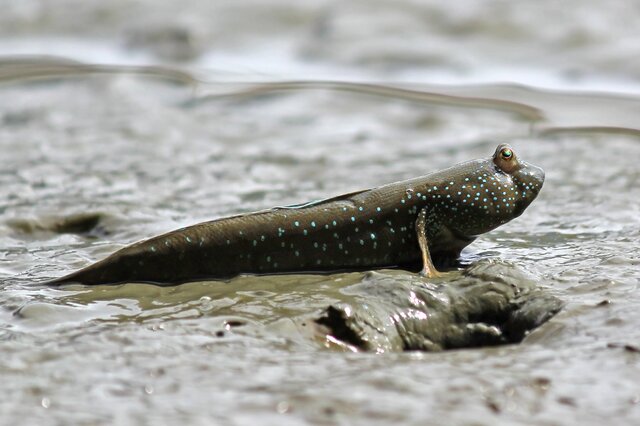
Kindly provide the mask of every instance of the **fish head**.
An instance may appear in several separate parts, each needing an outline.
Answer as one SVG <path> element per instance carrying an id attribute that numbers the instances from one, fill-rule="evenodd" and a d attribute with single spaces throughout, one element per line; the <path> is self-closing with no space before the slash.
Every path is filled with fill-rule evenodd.
<path id="1" fill-rule="evenodd" d="M 501 195 L 505 196 L 504 192 L 514 201 L 514 208 L 510 210 L 510 215 L 514 218 L 520 216 L 524 211 L 538 195 L 544 183 L 545 174 L 542 168 L 520 160 L 513 149 L 507 144 L 500 144 L 497 148 L 493 156 L 492 160 L 495 167 L 495 175 L 503 175 L 503 190 Z"/>
<path id="2" fill-rule="evenodd" d="M 460 237 L 472 238 L 489 231 L 521 215 L 537 196 L 544 182 L 544 171 L 539 167 L 520 160 L 514 150 L 507 144 L 499 144 L 491 158 L 472 161 L 453 168 L 450 190 L 451 205 L 447 207 L 446 214 L 439 215 L 448 229 Z"/>

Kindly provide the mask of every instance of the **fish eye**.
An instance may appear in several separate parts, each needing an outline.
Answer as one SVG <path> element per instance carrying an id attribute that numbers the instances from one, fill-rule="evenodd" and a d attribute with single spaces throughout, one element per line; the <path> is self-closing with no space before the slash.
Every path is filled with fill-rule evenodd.
<path id="1" fill-rule="evenodd" d="M 513 173 L 521 167 L 518 161 L 516 154 L 508 144 L 502 144 L 497 147 L 493 157 L 493 162 L 499 169 L 505 173 L 509 174 Z"/>

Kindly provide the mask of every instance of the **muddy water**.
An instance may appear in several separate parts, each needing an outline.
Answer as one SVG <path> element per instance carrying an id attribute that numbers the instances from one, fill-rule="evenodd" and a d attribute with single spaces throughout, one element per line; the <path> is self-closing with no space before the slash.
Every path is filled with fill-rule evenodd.
<path id="1" fill-rule="evenodd" d="M 177 9 L 123 1 L 63 9 L 36 1 L 4 4 L 2 28 L 0 79 L 0 415 L 3 423 L 76 424 L 256 424 L 390 424 L 600 424 L 605 420 L 627 425 L 640 422 L 639 355 L 640 143 L 637 46 L 623 21 L 637 15 L 627 8 L 556 10 L 550 1 L 532 10 L 497 2 L 454 8 L 436 2 L 378 3 L 375 9 L 360 1 L 345 9 L 332 1 L 293 7 L 287 2 L 260 2 L 248 11 L 229 2 L 211 6 L 194 1 Z M 348 297 L 349 288 L 364 281 L 366 275 L 243 277 L 227 282 L 205 282 L 165 288 L 146 285 L 53 289 L 37 284 L 101 258 L 128 243 L 178 227 L 234 213 L 311 200 L 415 176 L 468 159 L 490 155 L 499 141 L 510 141 L 521 157 L 544 168 L 548 176 L 542 193 L 522 217 L 482 237 L 462 253 L 464 264 L 489 259 L 516 267 L 567 304 L 563 311 L 516 346 L 433 353 L 354 353 L 303 337 L 292 319 Z M 65 58 L 15 57 L 26 53 L 57 55 Z M 118 67 L 159 63 L 164 69 Z M 110 65 L 96 69 L 69 61 Z M 89 217 L 68 227 L 65 218 Z M 150 25 L 135 22 L 144 13 Z"/>

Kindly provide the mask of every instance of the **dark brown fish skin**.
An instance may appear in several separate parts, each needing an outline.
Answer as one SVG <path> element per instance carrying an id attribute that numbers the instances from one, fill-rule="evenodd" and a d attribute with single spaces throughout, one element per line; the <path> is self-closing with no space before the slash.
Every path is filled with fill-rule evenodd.
<path id="1" fill-rule="evenodd" d="M 465 162 L 444 170 L 413 179 L 297 206 L 278 208 L 220 219 L 183 228 L 133 244 L 88 267 L 48 283 L 54 285 L 70 283 L 95 284 L 113 284 L 129 282 L 142 282 L 160 284 L 177 284 L 190 281 L 230 278 L 243 273 L 263 274 L 355 270 L 420 264 L 421 255 L 415 230 L 415 222 L 419 212 L 426 207 L 428 215 L 426 231 L 429 249 L 434 260 L 458 257 L 461 250 L 478 236 L 520 215 L 537 195 L 544 181 L 544 172 L 539 168 L 517 160 L 515 154 L 508 173 L 504 171 L 498 157 L 500 152 L 509 146 L 502 144 L 489 159 Z"/>

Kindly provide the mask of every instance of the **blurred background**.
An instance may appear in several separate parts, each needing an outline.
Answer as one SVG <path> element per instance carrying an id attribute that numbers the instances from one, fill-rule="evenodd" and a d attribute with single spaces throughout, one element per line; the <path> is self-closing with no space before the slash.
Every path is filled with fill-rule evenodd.
<path id="1" fill-rule="evenodd" d="M 210 1 L 189 0 L 160 4 L 151 0 L 116 0 L 108 2 L 22 0 L 2 2 L 0 21 L 0 53 L 5 54 L 35 54 L 60 56 L 85 62 L 105 64 L 167 64 L 205 71 L 208 76 L 238 78 L 346 79 L 351 80 L 443 83 L 511 82 L 550 88 L 579 88 L 597 90 L 639 91 L 640 58 L 636 27 L 640 5 L 629 1 L 598 2 L 586 7 L 578 0 L 560 3 L 548 0 L 526 2 L 461 0 L 451 4 L 431 0 L 397 1 L 373 0 L 344 2 L 328 0 L 290 2 L 282 0 L 254 1 Z"/>

